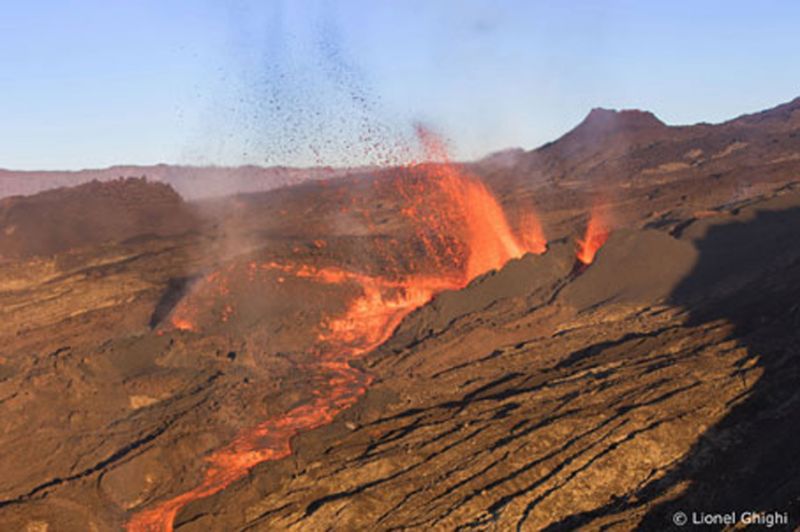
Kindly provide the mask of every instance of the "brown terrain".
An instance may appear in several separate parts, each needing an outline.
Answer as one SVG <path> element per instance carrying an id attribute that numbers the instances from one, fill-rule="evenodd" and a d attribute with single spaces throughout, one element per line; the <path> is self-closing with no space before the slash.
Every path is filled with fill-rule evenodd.
<path id="1" fill-rule="evenodd" d="M 324 167 L 312 168 L 243 166 L 235 167 L 209 166 L 188 166 L 159 164 L 146 166 L 128 165 L 113 166 L 108 168 L 67 171 L 25 171 L 0 169 L 0 198 L 17 195 L 28 195 L 58 187 L 72 186 L 90 181 L 108 181 L 128 176 L 146 176 L 149 180 L 171 185 L 184 199 L 193 200 L 242 193 L 264 191 L 300 183 L 308 180 L 329 179 L 368 169 L 348 169 Z"/>
<path id="2" fill-rule="evenodd" d="M 134 178 L 99 182 L 0 200 L 0 420 L 0 530 L 193 530 L 670 529 L 674 512 L 776 511 L 789 513 L 791 528 L 800 524 L 800 448 L 796 436 L 800 412 L 800 99 L 769 110 L 720 124 L 671 127 L 647 112 L 595 110 L 569 134 L 534 151 L 514 150 L 464 166 L 444 162 L 305 183 L 264 192 L 187 203 L 167 185 Z M 530 214 L 535 212 L 548 242 L 546 252 L 537 240 Z"/>

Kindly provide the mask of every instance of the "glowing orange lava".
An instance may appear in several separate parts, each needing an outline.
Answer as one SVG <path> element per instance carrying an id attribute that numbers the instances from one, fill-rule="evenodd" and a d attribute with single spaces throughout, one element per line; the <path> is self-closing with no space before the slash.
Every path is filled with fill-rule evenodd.
<path id="1" fill-rule="evenodd" d="M 591 212 L 583 239 L 578 239 L 576 256 L 578 261 L 587 266 L 593 262 L 596 254 L 600 248 L 604 245 L 610 235 L 610 227 L 606 217 L 599 209 L 595 208 Z"/>
<path id="2" fill-rule="evenodd" d="M 179 316 L 173 316 L 171 319 L 172 324 L 177 330 L 191 331 L 195 330 L 195 326 L 193 322 L 189 319 L 185 317 Z"/>
<path id="3" fill-rule="evenodd" d="M 535 213 L 528 211 L 522 215 L 520 223 L 519 236 L 524 248 L 530 252 L 536 254 L 542 254 L 547 250 L 546 240 L 541 223 Z"/>
<path id="4" fill-rule="evenodd" d="M 440 162 L 410 166 L 394 185 L 402 201 L 402 212 L 414 227 L 419 242 L 436 266 L 436 275 L 412 271 L 404 275 L 378 276 L 338 268 L 276 262 L 248 263 L 246 271 L 250 279 L 260 269 L 279 272 L 278 283 L 287 275 L 328 284 L 356 283 L 362 292 L 352 300 L 343 314 L 329 318 L 323 323 L 315 349 L 316 362 L 307 368 L 310 379 L 321 383 L 310 401 L 244 431 L 230 444 L 206 457 L 207 466 L 203 482 L 195 488 L 134 515 L 125 527 L 130 532 L 171 531 L 175 516 L 187 503 L 213 495 L 247 474 L 250 468 L 262 462 L 284 458 L 291 454 L 291 438 L 296 434 L 330 423 L 336 415 L 353 405 L 366 390 L 371 381 L 371 376 L 351 366 L 349 362 L 375 349 L 388 339 L 405 316 L 428 302 L 440 291 L 462 288 L 474 278 L 528 252 L 543 253 L 546 245 L 538 220 L 532 213 L 522 223 L 520 236 L 514 234 L 500 205 L 485 185 L 450 162 L 440 140 L 422 128 L 419 133 L 428 157 Z M 198 308 L 222 308 L 224 317 L 232 314 L 228 304 L 220 302 L 229 291 L 226 275 L 216 272 L 205 277 L 200 286 L 182 301 L 172 314 L 171 321 L 174 328 L 197 331 L 196 316 Z M 233 276 L 232 266 L 226 271 Z"/>
<path id="5" fill-rule="evenodd" d="M 504 212 L 497 200 L 484 183 L 450 161 L 443 141 L 423 127 L 418 126 L 416 130 L 426 152 L 426 158 L 436 162 L 411 167 L 412 182 L 399 190 L 406 200 L 406 206 L 403 212 L 415 222 L 420 230 L 418 236 L 425 246 L 428 253 L 444 259 L 447 264 L 439 264 L 439 272 L 459 264 L 465 283 L 490 270 L 499 268 L 509 260 L 523 256 L 527 252 L 542 254 L 546 249 L 546 242 L 538 219 L 533 212 L 528 212 L 523 218 L 522 234 L 518 237 L 512 230 Z M 461 243 L 447 240 L 460 232 Z"/>

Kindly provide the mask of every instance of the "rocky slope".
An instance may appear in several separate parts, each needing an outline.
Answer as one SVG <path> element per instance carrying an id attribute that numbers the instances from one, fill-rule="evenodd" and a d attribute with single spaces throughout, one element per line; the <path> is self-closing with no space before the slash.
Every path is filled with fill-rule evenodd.
<path id="1" fill-rule="evenodd" d="M 575 527 L 665 530 L 677 510 L 716 512 L 753 510 L 789 512 L 797 524 L 800 484 L 793 427 L 798 420 L 798 308 L 800 194 L 792 193 L 742 209 L 736 215 L 694 222 L 678 238 L 653 230 L 624 231 L 614 235 L 588 270 L 574 278 L 571 248 L 557 244 L 543 257 L 529 256 L 416 313 L 403 324 L 393 339 L 370 357 L 366 367 L 381 377 L 362 403 L 324 431 L 298 438 L 296 457 L 283 463 L 259 466 L 250 478 L 218 496 L 193 504 L 177 519 L 181 529 L 325 529 L 331 525 L 353 529 L 571 529 Z"/>
<path id="2" fill-rule="evenodd" d="M 779 510 L 798 524 L 797 412 L 800 228 L 798 104 L 794 103 L 719 125 L 671 129 L 649 114 L 595 111 L 577 130 L 549 146 L 476 168 L 501 198 L 513 226 L 528 205 L 538 206 L 550 246 L 544 255 L 529 255 L 476 279 L 463 290 L 445 292 L 404 319 L 389 340 L 353 365 L 374 379 L 363 398 L 328 424 L 293 437 L 291 457 L 261 463 L 219 492 L 195 499 L 175 511 L 174 526 L 180 529 L 480 529 L 669 528 L 674 511 Z M 192 224 L 149 236 L 187 208 L 168 188 L 130 181 L 44 196 L 6 200 L 0 233 L 26 235 L 14 245 L 36 245 L 57 234 L 59 245 L 0 262 L 0 471 L 0 528 L 12 530 L 119 530 L 137 514 L 202 484 L 208 457 L 249 427 L 315 400 L 322 387 L 307 371 L 315 358 L 314 343 L 329 316 L 337 316 L 360 289 L 353 283 L 328 284 L 259 265 L 278 263 L 342 268 L 368 276 L 396 267 L 433 267 L 432 258 L 422 256 L 400 214 L 405 204 L 381 174 L 369 179 L 356 177 L 191 205 Z M 576 263 L 574 242 L 595 202 L 613 215 L 614 231 L 589 267 Z M 178 309 L 200 286 L 212 287 L 210 304 L 198 311 L 198 332 L 169 326 Z M 115 200 L 107 186 L 149 190 L 145 210 L 116 224 L 138 193 Z M 85 230 L 88 222 L 120 231 Z"/>

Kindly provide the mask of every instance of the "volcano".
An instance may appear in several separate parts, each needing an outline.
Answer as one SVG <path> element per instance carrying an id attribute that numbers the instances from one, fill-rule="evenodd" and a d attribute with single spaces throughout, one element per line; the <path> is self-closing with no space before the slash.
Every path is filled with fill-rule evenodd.
<path id="1" fill-rule="evenodd" d="M 715 125 L 669 126 L 645 111 L 594 110 L 574 131 L 534 151 L 512 151 L 471 163 L 453 163 L 438 137 L 420 128 L 425 161 L 394 168 L 362 169 L 262 192 L 187 202 L 167 184 L 138 178 L 91 183 L 0 200 L 0 273 L 3 350 L 0 354 L 1 449 L 0 524 L 7 530 L 455 529 L 669 529 L 677 512 L 723 513 L 738 509 L 785 517 L 787 526 L 800 525 L 796 438 L 800 265 L 800 99 L 776 108 Z"/>

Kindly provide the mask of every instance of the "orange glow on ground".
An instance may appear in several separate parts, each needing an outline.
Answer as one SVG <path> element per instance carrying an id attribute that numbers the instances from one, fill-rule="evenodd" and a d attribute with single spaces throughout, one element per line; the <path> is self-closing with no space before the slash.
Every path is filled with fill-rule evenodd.
<path id="1" fill-rule="evenodd" d="M 249 263 L 246 268 L 251 276 L 260 269 L 279 273 L 278 282 L 289 276 L 330 284 L 357 283 L 362 293 L 350 301 L 345 312 L 324 320 L 315 350 L 316 362 L 308 368 L 309 378 L 321 382 L 312 399 L 304 404 L 242 432 L 235 440 L 204 458 L 208 465 L 200 485 L 133 516 L 126 526 L 129 532 L 171 532 L 176 514 L 189 502 L 213 495 L 247 474 L 252 467 L 265 461 L 283 459 L 291 454 L 291 438 L 295 435 L 330 423 L 336 415 L 353 405 L 365 392 L 371 381 L 370 376 L 348 363 L 378 347 L 390 337 L 403 318 L 442 291 L 462 288 L 476 277 L 528 252 L 543 253 L 547 247 L 537 216 L 530 212 L 522 222 L 519 236 L 513 232 L 499 203 L 484 184 L 449 161 L 442 142 L 428 131 L 420 129 L 419 134 L 428 158 L 441 162 L 412 165 L 393 185 L 402 201 L 402 212 L 410 222 L 424 251 L 436 264 L 436 274 L 409 273 L 384 277 L 339 268 L 277 262 Z M 232 265 L 227 270 L 211 274 L 175 308 L 171 320 L 173 328 L 198 331 L 195 318 L 200 309 L 210 308 L 229 292 L 226 275 L 235 273 Z M 236 312 L 231 307 L 221 315 L 225 321 Z"/>

